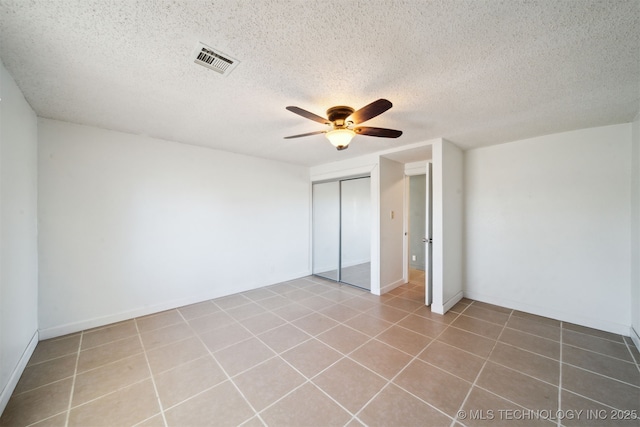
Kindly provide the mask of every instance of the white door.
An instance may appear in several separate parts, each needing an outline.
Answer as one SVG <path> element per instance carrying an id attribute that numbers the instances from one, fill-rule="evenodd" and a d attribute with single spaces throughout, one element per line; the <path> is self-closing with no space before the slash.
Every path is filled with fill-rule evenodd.
<path id="1" fill-rule="evenodd" d="M 426 179 L 426 183 L 425 187 L 426 195 L 425 199 L 426 203 L 425 210 L 425 235 L 423 241 L 425 245 L 425 303 L 427 306 L 431 305 L 433 296 L 432 264 L 433 264 L 432 238 L 433 234 L 432 213 L 432 164 L 427 162 Z"/>

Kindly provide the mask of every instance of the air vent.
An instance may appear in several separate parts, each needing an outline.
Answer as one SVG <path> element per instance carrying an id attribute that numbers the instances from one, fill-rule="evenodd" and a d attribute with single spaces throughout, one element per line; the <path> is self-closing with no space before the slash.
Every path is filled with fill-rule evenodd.
<path id="1" fill-rule="evenodd" d="M 194 62 L 205 67 L 227 76 L 239 63 L 239 61 L 223 53 L 200 42 L 199 42 L 194 51 L 193 58 Z"/>

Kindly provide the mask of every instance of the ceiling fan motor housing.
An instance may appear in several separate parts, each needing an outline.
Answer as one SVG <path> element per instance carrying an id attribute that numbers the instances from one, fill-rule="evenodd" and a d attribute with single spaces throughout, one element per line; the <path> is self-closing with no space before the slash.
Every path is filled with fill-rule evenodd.
<path id="1" fill-rule="evenodd" d="M 345 128 L 349 124 L 345 120 L 356 111 L 352 108 L 347 106 L 337 106 L 330 108 L 326 111 L 328 119 L 333 123 L 335 129 Z"/>

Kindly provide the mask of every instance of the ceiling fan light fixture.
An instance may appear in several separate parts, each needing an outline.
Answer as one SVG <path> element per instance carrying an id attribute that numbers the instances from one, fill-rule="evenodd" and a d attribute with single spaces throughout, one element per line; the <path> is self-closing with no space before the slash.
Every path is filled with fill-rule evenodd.
<path id="1" fill-rule="evenodd" d="M 353 137 L 357 134 L 367 136 L 386 138 L 397 138 L 402 135 L 402 131 L 391 129 L 364 126 L 353 127 L 373 118 L 383 113 L 392 107 L 392 103 L 385 99 L 379 99 L 356 111 L 352 107 L 344 106 L 334 106 L 326 110 L 327 119 L 318 115 L 298 107 L 294 106 L 286 106 L 287 110 L 308 119 L 331 127 L 331 131 L 318 131 L 284 137 L 290 139 L 309 136 L 324 133 L 331 144 L 339 150 L 347 149 Z"/>
<path id="2" fill-rule="evenodd" d="M 335 129 L 325 134 L 327 138 L 333 146 L 340 150 L 347 148 L 352 139 L 356 134 L 353 130 L 347 129 Z"/>

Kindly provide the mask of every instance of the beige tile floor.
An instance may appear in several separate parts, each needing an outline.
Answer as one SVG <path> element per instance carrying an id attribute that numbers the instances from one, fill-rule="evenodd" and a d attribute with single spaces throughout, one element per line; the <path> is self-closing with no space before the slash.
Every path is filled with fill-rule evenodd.
<path id="1" fill-rule="evenodd" d="M 640 421 L 614 418 L 635 418 L 640 410 L 640 354 L 625 337 L 465 299 L 444 316 L 431 313 L 423 304 L 425 288 L 414 281 L 380 297 L 352 287 L 337 284 L 315 277 L 308 277 L 39 343 L 1 419 L 0 424 L 12 426 L 199 426 L 203 425 L 228 426 L 434 426 L 517 425 L 567 426 L 640 425 Z"/>

